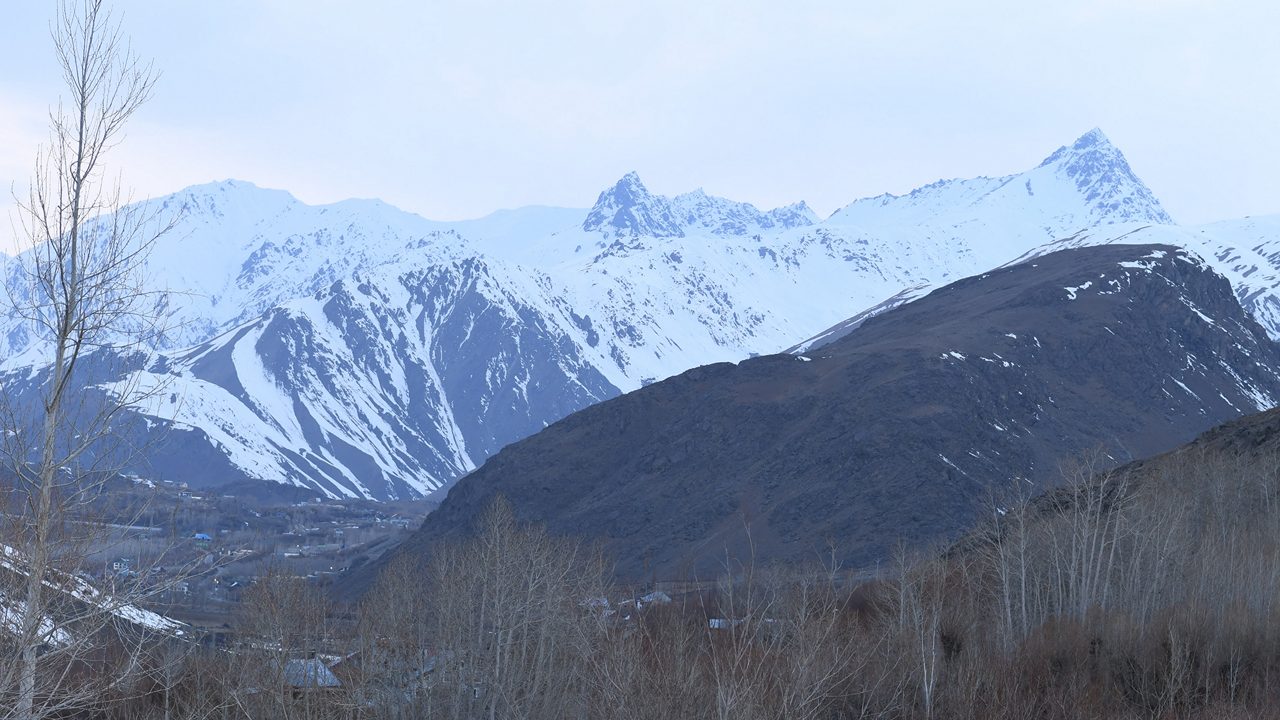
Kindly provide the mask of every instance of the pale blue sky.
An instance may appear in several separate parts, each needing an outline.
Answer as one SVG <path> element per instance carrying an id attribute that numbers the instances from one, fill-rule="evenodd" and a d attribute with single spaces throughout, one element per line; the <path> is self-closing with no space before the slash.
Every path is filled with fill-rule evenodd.
<path id="1" fill-rule="evenodd" d="M 429 217 L 452 220 L 528 203 L 588 207 L 601 189 L 634 168 L 654 191 L 674 193 L 697 188 L 766 207 L 805 199 L 823 216 L 857 197 L 907 190 L 940 178 L 1021 171 L 1093 126 L 1102 127 L 1179 221 L 1194 222 L 1280 211 L 1280 82 L 1279 3 L 1154 0 L 1050 2 L 768 2 L 434 1 L 409 2 L 120 0 L 116 3 L 137 50 L 164 71 L 154 100 L 139 113 L 113 162 L 141 197 L 163 194 L 191 184 L 232 177 L 289 190 L 308 203 L 372 196 Z M 47 30 L 53 2 L 7 2 L 0 11 L 0 184 L 22 186 L 44 127 L 44 113 L 59 91 Z M 6 192 L 0 212 L 12 209 Z"/>

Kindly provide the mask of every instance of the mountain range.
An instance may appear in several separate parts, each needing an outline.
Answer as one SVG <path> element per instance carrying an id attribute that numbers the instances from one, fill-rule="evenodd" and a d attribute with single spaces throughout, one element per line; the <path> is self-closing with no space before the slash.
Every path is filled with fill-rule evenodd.
<path id="1" fill-rule="evenodd" d="M 843 567 L 861 567 L 889 559 L 898 540 L 914 546 L 960 535 L 1004 493 L 1034 494 L 1061 481 L 1060 464 L 1075 454 L 1100 452 L 1109 466 L 1164 452 L 1227 420 L 1273 407 L 1280 396 L 1280 348 L 1240 305 L 1227 281 L 1196 256 L 1173 246 L 1120 244 L 1059 250 L 956 282 L 868 320 L 848 334 L 803 355 L 780 354 L 705 366 L 585 409 L 500 452 L 454 487 L 405 549 L 426 554 L 435 543 L 464 534 L 496 495 L 505 496 L 518 516 L 555 532 L 602 539 L 625 579 L 715 578 L 733 561 L 835 561 Z"/>
<path id="2" fill-rule="evenodd" d="M 790 349 L 867 309 L 889 307 L 955 280 L 1058 248 L 1121 242 L 1162 243 L 1188 248 L 1230 279 L 1237 296 L 1271 336 L 1280 336 L 1276 289 L 1280 254 L 1267 249 L 1280 220 L 1253 219 L 1194 228 L 1178 227 L 1108 139 L 1096 129 L 1054 152 L 1032 171 L 1001 177 L 937 182 L 902 195 L 855 200 L 823 221 L 801 202 L 769 211 L 696 191 L 669 197 L 651 192 L 633 172 L 600 193 L 592 208 L 522 208 L 462 222 L 433 222 L 372 200 L 309 207 L 286 193 L 232 181 L 194 187 L 150 202 L 160 216 L 178 221 L 148 257 L 147 276 L 163 292 L 154 308 L 171 330 L 151 348 L 98 366 L 115 370 L 86 384 L 103 394 L 127 380 L 159 391 L 121 424 L 142 441 L 159 438 L 147 465 L 133 471 L 210 487 L 252 479 L 305 487 L 328 497 L 404 498 L 437 492 L 505 447 L 583 408 L 699 366 Z M 13 317 L 0 326 L 4 383 L 18 389 L 41 359 L 41 339 Z M 5 278 L 16 289 L 22 257 L 6 259 Z"/>

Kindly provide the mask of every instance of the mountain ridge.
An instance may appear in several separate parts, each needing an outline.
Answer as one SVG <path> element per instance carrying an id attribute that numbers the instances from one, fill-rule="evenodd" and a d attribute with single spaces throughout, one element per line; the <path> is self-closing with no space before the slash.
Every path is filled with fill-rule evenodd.
<path id="1" fill-rule="evenodd" d="M 147 270 L 164 285 L 182 290 L 163 297 L 156 308 L 175 331 L 153 350 L 165 356 L 146 372 L 172 377 L 206 414 L 182 411 L 179 427 L 201 431 L 210 451 L 239 459 L 232 471 L 249 475 L 280 466 L 276 479 L 340 495 L 375 486 L 395 495 L 430 493 L 481 462 L 497 448 L 587 405 L 700 365 L 776 352 L 910 287 L 934 286 L 1008 261 L 1032 248 L 1132 214 L 1051 165 L 1041 164 L 1036 195 L 1005 193 L 943 213 L 951 195 L 926 208 L 920 191 L 909 213 L 891 207 L 879 221 L 862 227 L 818 220 L 804 204 L 766 211 L 697 191 L 671 197 L 652 195 L 632 173 L 601 194 L 596 210 L 537 208 L 453 223 L 431 221 L 376 201 L 348 201 L 312 207 L 287 194 L 236 181 L 194 187 L 152 202 L 157 209 L 185 213 L 177 233 L 158 244 Z M 28 330 L 10 321 L 0 332 L 10 371 L 19 371 L 40 353 Z M 432 400 L 416 408 L 407 422 L 385 422 L 407 412 L 398 382 L 409 367 Z M 265 394 L 291 398 L 266 404 L 228 392 L 216 380 L 244 374 Z M 273 339 L 246 343 L 231 331 L 248 326 L 269 328 Z M 199 366 L 179 360 L 207 342 L 217 346 Z M 333 470 L 299 470 L 307 453 L 318 453 Z M 178 419 L 178 410 L 138 408 L 154 422 Z M 487 425 L 457 432 L 458 418 L 495 418 Z M 318 348 L 307 368 L 297 354 L 268 348 Z M 332 322 L 319 308 L 326 302 L 343 308 Z M 322 432 L 308 431 L 317 416 L 333 419 Z M 1140 183 L 1125 166 L 1117 187 Z M 394 307 L 378 308 L 360 298 L 385 298 Z M 360 386 L 369 403 L 347 401 Z M 424 461 L 399 459 L 407 447 Z M 289 309 L 301 303 L 313 309 L 301 315 Z M 229 433 L 229 417 L 245 421 Z M 358 371 L 373 381 L 345 378 Z M 1149 215 L 1162 212 L 1152 197 Z M 16 284 L 12 260 L 6 278 Z"/>

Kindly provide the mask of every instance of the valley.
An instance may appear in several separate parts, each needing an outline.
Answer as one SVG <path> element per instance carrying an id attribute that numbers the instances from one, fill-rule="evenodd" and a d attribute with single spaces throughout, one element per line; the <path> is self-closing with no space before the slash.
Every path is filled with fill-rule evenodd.
<path id="1" fill-rule="evenodd" d="M 332 583 L 342 572 L 372 562 L 407 538 L 435 504 L 425 500 L 378 502 L 355 499 L 340 502 L 314 497 L 299 488 L 255 484 L 241 488 L 243 495 L 232 494 L 237 488 L 228 487 L 216 492 L 194 490 L 184 483 L 160 483 L 130 475 L 107 482 L 99 496 L 70 522 L 95 539 L 94 548 L 78 560 L 84 576 L 107 587 L 126 587 L 149 596 L 151 608 L 212 637 L 225 637 L 237 617 L 243 592 L 265 575 L 280 574 L 307 579 L 319 588 Z"/>
<path id="2" fill-rule="evenodd" d="M 1280 216 L 1276 211 L 1275 7 L 1266 3 L 609 3 L 149 3 L 132 0 L 7 4 L 0 31 L 0 212 L 0 443 L 0 720 L 1280 720 Z"/>
<path id="3" fill-rule="evenodd" d="M 1075 652 L 1053 623 L 1097 604 L 1100 590 L 1141 608 L 1140 627 L 1107 661 L 1142 666 L 1123 683 L 1193 681 L 1133 658 L 1198 594 L 1143 595 L 1133 583 L 1168 583 L 1141 554 L 1177 536 L 1189 554 L 1208 557 L 1174 508 L 1167 527 L 1148 514 L 1147 485 L 1199 476 L 1217 499 L 1257 492 L 1270 523 L 1269 450 L 1233 445 L 1231 459 L 1204 460 L 1206 440 L 1269 421 L 1280 390 L 1276 221 L 1265 217 L 1192 228 L 1176 225 L 1103 134 L 1092 130 L 1021 175 L 938 182 L 907 194 L 856 201 L 823 220 L 801 203 L 768 211 L 700 193 L 653 195 L 633 172 L 602 192 L 590 210 L 530 208 L 452 224 L 428 221 L 375 201 L 310 207 L 283 193 L 232 181 L 188 189 L 145 206 L 179 219 L 146 262 L 167 289 L 148 301 L 167 329 L 146 345 L 92 350 L 75 374 L 83 418 L 131 397 L 80 463 L 118 467 L 65 522 L 70 599 L 49 616 L 54 639 L 88 631 L 75 608 L 89 601 L 162 641 L 184 663 L 173 688 L 196 707 L 310 708 L 310 682 L 288 679 L 299 665 L 326 678 L 324 695 L 380 713 L 445 706 L 460 717 L 508 702 L 488 693 L 524 693 L 545 717 L 565 702 L 602 718 L 632 703 L 642 687 L 666 687 L 676 661 L 695 668 L 685 691 L 716 707 L 727 690 L 770 679 L 778 689 L 742 695 L 753 707 L 777 709 L 817 666 L 831 670 L 811 690 L 810 711 L 981 706 L 963 695 L 960 672 L 1009 697 L 992 716 L 1029 709 L 1060 686 L 1028 672 L 998 675 L 1001 662 L 1038 662 L 1038 632 L 1054 653 Z M 9 406 L 36 417 L 46 382 L 42 342 L 14 321 L 2 335 L 10 352 L 0 371 Z M 1057 673 L 1117 707 L 1133 702 L 1191 704 L 1142 685 L 1139 701 L 1091 675 Z M 527 666 L 531 627 L 558 668 L 545 674 L 499 673 L 490 661 Z M 1099 543 L 1122 554 L 1118 565 L 1065 566 Z M 284 693 L 236 694 L 276 671 Z M 10 293 L 20 294 L 24 257 L 6 259 Z M 0 577 L 22 582 L 24 558 L 14 556 Z M 1215 645 L 1187 644 L 1187 653 L 1217 663 Z M 1122 488 L 1123 502 L 1092 495 L 1095 483 Z M 1225 686 L 1203 678 L 1196 692 L 1217 699 Z M 1255 484 L 1232 490 L 1231 462 Z M 998 645 L 965 623 L 998 626 Z M 1027 585 L 1015 595 L 1009 585 L 1015 566 Z M 1185 572 L 1217 578 L 1200 559 Z M 146 599 L 111 610 L 108 597 Z M 500 646 L 481 640 L 488 632 L 514 639 Z M 30 499 L 9 497 L 15 520 Z M 1254 628 L 1259 610 L 1229 625 Z M 1109 484 L 1140 471 L 1144 484 Z"/>

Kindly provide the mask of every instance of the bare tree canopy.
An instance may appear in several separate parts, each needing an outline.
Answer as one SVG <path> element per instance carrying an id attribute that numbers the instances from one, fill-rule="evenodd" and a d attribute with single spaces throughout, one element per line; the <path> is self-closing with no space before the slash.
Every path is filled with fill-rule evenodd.
<path id="1" fill-rule="evenodd" d="M 103 593 L 78 577 L 86 555 L 103 540 L 95 523 L 85 521 L 114 466 L 130 449 L 113 438 L 113 427 L 122 409 L 140 401 L 146 392 L 124 379 L 103 390 L 92 385 L 112 376 L 101 367 L 146 347 L 156 328 L 151 299 L 143 285 L 142 266 L 155 240 L 171 226 L 144 206 L 130 206 L 119 182 L 107 172 L 106 155 L 121 141 L 126 123 L 151 95 L 157 73 L 132 52 L 119 24 L 101 0 L 61 3 L 50 30 L 66 93 L 50 111 L 50 138 L 38 152 L 29 192 L 19 202 L 25 250 L 9 264 L 9 311 L 27 322 L 25 330 L 40 356 L 24 394 L 16 377 L 5 377 L 3 454 L 13 487 L 5 498 L 0 551 L 7 562 L 0 571 L 0 612 L 8 635 L 0 641 L 0 716 L 25 720 L 83 712 L 92 708 L 104 689 L 126 681 L 148 636 L 179 633 L 178 626 L 135 605 L 145 594 L 130 586 Z"/>

